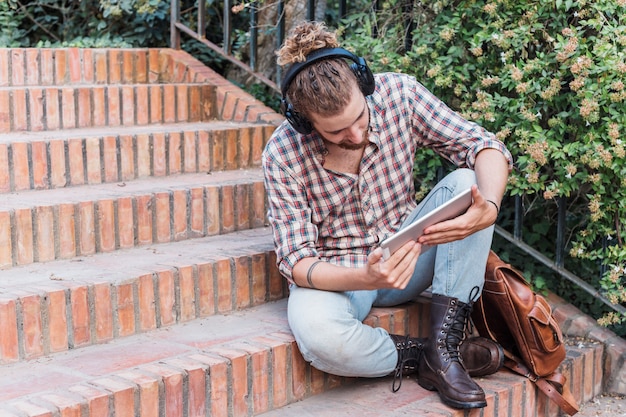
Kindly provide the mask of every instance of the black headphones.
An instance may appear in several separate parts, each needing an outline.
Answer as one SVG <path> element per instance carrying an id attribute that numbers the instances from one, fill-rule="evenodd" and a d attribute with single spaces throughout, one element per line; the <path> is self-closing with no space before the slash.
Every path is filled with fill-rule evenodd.
<path id="1" fill-rule="evenodd" d="M 282 82 L 281 89 L 282 93 L 281 106 L 281 110 L 291 125 L 301 134 L 308 134 L 312 132 L 313 128 L 311 122 L 294 110 L 292 105 L 288 101 L 286 97 L 286 93 L 291 83 L 298 73 L 313 63 L 326 59 L 339 58 L 344 58 L 354 61 L 350 66 L 356 77 L 359 87 L 362 93 L 366 96 L 371 95 L 375 89 L 375 82 L 374 77 L 364 58 L 359 57 L 348 51 L 342 48 L 323 48 L 314 51 L 307 56 L 305 61 L 293 64 L 287 71 Z"/>

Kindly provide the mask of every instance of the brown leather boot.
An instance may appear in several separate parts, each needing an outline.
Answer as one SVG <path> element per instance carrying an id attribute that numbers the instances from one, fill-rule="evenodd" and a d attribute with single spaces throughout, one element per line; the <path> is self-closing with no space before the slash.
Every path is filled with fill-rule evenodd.
<path id="1" fill-rule="evenodd" d="M 400 389 L 404 375 L 416 374 L 419 364 L 420 358 L 422 354 L 423 344 L 416 339 L 411 337 L 391 334 L 390 336 L 395 343 L 398 354 L 398 361 L 394 373 L 394 377 L 391 391 L 396 392 Z"/>
<path id="2" fill-rule="evenodd" d="M 424 345 L 423 354 L 418 367 L 418 384 L 424 388 L 432 391 L 437 390 L 443 403 L 452 407 L 465 409 L 472 408 L 481 408 L 487 405 L 484 391 L 472 380 L 465 367 L 461 358 L 460 346 L 465 337 L 466 326 L 471 312 L 471 304 L 459 302 L 458 299 L 433 293 L 431 305 L 430 328 L 430 337 Z"/>

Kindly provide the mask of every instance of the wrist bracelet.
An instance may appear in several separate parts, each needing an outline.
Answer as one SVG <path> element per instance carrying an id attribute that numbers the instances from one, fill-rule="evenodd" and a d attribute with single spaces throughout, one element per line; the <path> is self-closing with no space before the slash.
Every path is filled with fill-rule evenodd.
<path id="1" fill-rule="evenodd" d="M 497 215 L 499 215 L 500 208 L 499 207 L 494 201 L 487 199 L 486 200 L 486 201 L 494 205 L 497 211 Z"/>
<path id="2" fill-rule="evenodd" d="M 318 261 L 313 262 L 308 269 L 307 273 L 307 277 L 306 277 L 309 287 L 313 289 L 317 289 L 312 282 L 312 272 L 315 266 L 324 261 L 320 260 L 316 260 Z"/>

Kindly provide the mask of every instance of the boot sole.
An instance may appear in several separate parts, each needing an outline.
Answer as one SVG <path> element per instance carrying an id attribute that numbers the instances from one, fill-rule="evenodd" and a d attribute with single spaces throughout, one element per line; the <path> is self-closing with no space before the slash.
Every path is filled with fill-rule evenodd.
<path id="1" fill-rule="evenodd" d="M 454 408 L 460 409 L 464 409 L 483 408 L 487 406 L 487 401 L 466 402 L 462 402 L 449 398 L 445 396 L 438 390 L 436 386 L 426 381 L 418 379 L 418 384 L 423 388 L 430 391 L 437 391 L 442 402 L 447 405 Z"/>

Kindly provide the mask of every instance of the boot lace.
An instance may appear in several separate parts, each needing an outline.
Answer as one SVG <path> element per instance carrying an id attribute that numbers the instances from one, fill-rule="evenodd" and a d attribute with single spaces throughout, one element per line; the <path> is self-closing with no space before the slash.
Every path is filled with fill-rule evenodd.
<path id="1" fill-rule="evenodd" d="M 417 372 L 419 364 L 420 357 L 422 353 L 422 347 L 413 339 L 408 335 L 404 337 L 395 339 L 396 348 L 398 352 L 398 362 L 395 369 L 392 387 L 392 391 L 397 392 L 401 386 L 403 377 L 405 372 L 409 374 Z"/>
<path id="2" fill-rule="evenodd" d="M 470 320 L 473 304 L 478 295 L 479 289 L 478 287 L 474 287 L 470 295 L 470 301 L 467 303 L 463 303 L 459 302 L 456 312 L 452 312 L 454 316 L 446 338 L 446 346 L 451 360 L 462 362 L 460 351 L 460 346 L 467 337 L 466 328 L 472 325 Z"/>

